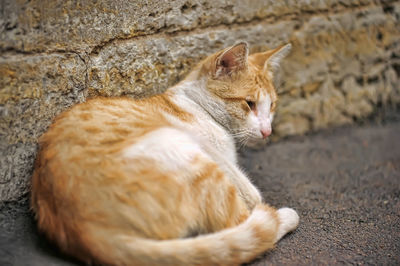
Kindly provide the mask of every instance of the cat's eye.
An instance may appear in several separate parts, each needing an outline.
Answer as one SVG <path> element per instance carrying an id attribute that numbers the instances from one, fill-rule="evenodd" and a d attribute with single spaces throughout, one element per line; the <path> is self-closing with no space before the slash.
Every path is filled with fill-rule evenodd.
<path id="1" fill-rule="evenodd" d="M 251 110 L 255 110 L 256 106 L 256 103 L 254 101 L 246 100 L 247 105 L 249 106 Z"/>

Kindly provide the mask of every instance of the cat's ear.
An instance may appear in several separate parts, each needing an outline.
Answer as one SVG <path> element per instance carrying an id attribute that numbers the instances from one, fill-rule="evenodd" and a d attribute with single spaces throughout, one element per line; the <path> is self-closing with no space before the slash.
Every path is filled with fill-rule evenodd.
<path id="1" fill-rule="evenodd" d="M 215 62 L 215 71 L 214 75 L 216 78 L 226 76 L 231 74 L 242 70 L 247 68 L 248 48 L 248 44 L 244 42 L 240 42 L 222 52 L 220 55 L 216 57 Z"/>
<path id="2" fill-rule="evenodd" d="M 287 44 L 279 47 L 270 51 L 267 51 L 268 55 L 269 55 L 265 62 L 263 67 L 264 71 L 271 71 L 272 73 L 279 69 L 281 61 L 284 58 L 288 55 L 291 50 L 292 46 L 290 43 Z"/>

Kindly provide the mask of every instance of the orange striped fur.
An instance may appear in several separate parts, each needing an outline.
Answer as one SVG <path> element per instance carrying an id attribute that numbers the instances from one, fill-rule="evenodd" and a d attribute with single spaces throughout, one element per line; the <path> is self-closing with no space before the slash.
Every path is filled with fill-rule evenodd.
<path id="1" fill-rule="evenodd" d="M 32 180 L 31 206 L 35 213 L 39 229 L 64 252 L 78 258 L 84 262 L 109 265 L 237 265 L 251 260 L 272 247 L 284 235 L 297 227 L 299 217 L 294 210 L 287 208 L 277 210 L 263 203 L 259 192 L 237 165 L 235 143 L 241 144 L 266 138 L 271 132 L 271 124 L 277 98 L 272 81 L 276 67 L 290 49 L 290 44 L 266 52 L 248 56 L 247 43 L 239 43 L 206 58 L 182 81 L 162 94 L 150 98 L 138 100 L 127 98 L 96 98 L 75 106 L 57 117 L 49 129 L 39 140 L 40 147 Z"/>

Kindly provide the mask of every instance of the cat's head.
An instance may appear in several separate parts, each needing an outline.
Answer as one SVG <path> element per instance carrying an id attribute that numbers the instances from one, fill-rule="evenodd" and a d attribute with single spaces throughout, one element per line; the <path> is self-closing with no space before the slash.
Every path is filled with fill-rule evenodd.
<path id="1" fill-rule="evenodd" d="M 244 41 L 233 46 L 220 51 L 209 57 L 202 62 L 201 71 L 203 75 L 207 76 L 206 88 L 212 96 L 214 98 L 223 105 L 228 117 L 223 117 L 213 116 L 216 120 L 220 119 L 225 121 L 218 121 L 227 128 L 234 137 L 240 142 L 246 142 L 253 143 L 266 138 L 271 134 L 272 130 L 271 125 L 274 116 L 277 98 L 277 94 L 274 85 L 274 75 L 279 66 L 280 62 L 289 52 L 291 48 L 291 44 L 287 44 L 265 52 L 248 55 L 248 46 Z"/>

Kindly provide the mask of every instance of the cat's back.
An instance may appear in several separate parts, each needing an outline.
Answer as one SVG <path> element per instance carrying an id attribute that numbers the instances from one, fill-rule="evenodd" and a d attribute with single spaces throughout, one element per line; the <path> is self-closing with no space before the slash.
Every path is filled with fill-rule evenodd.
<path id="1" fill-rule="evenodd" d="M 167 95 L 160 95 L 140 100 L 125 98 L 96 98 L 74 106 L 57 117 L 47 131 L 39 140 L 40 149 L 37 158 L 33 180 L 47 180 L 51 183 L 58 182 L 61 190 L 65 189 L 65 182 L 71 182 L 76 179 L 83 183 L 97 177 L 101 180 L 101 176 L 108 175 L 123 158 L 123 151 L 128 147 L 142 141 L 145 136 L 152 132 L 157 132 L 159 128 L 173 127 L 168 117 L 172 116 L 182 120 L 187 120 L 191 117 L 172 103 Z M 64 182 L 60 180 L 69 180 Z"/>
<path id="2" fill-rule="evenodd" d="M 166 118 L 166 114 L 174 115 L 178 117 L 182 117 L 189 116 L 182 110 L 178 110 L 178 107 L 173 106 L 167 95 L 160 95 L 149 98 L 140 100 L 126 98 L 97 98 L 89 100 L 87 102 L 76 105 L 58 116 L 45 134 L 40 139 L 40 147 L 46 146 L 47 150 L 49 145 L 53 148 L 58 148 L 58 152 L 72 152 L 77 149 L 81 152 L 98 150 L 97 155 L 111 152 L 115 152 L 119 149 L 123 148 L 127 141 L 133 143 L 135 140 L 148 133 L 162 127 L 169 126 L 170 122 Z"/>

